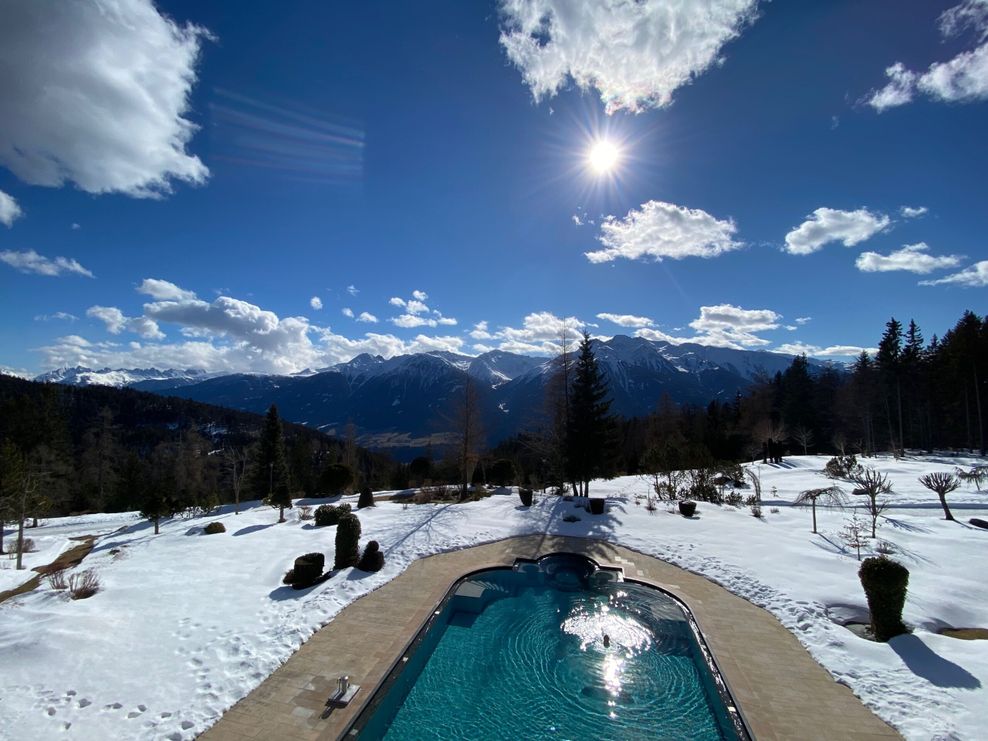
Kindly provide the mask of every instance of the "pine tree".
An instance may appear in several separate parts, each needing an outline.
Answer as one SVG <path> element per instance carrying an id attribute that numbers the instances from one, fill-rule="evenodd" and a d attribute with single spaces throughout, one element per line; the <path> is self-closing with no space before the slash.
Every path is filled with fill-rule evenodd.
<path id="1" fill-rule="evenodd" d="M 267 412 L 265 423 L 260 439 L 255 471 L 254 490 L 271 506 L 279 508 L 279 522 L 285 522 L 284 509 L 292 504 L 282 425 L 276 405 L 272 405 Z"/>
<path id="2" fill-rule="evenodd" d="M 886 324 L 886 329 L 879 344 L 876 359 L 883 387 L 883 396 L 886 413 L 890 446 L 897 457 L 903 453 L 903 433 L 901 395 L 902 353 L 902 325 L 893 317 Z M 893 431 L 893 405 L 897 411 L 899 437 L 897 442 Z"/>
<path id="3" fill-rule="evenodd" d="M 589 334 L 584 332 L 575 369 L 574 378 L 570 399 L 566 440 L 567 459 L 570 477 L 574 483 L 575 494 L 589 496 L 589 483 L 594 477 L 610 476 L 613 441 L 613 421 L 609 414 L 610 404 L 608 390 L 594 355 Z"/>

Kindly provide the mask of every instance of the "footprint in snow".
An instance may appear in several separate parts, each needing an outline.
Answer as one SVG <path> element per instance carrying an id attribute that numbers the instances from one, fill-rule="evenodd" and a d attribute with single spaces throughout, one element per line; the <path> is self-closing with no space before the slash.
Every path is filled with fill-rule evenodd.
<path id="1" fill-rule="evenodd" d="M 104 706 L 104 710 L 118 710 L 123 707 L 121 703 L 117 702 Z"/>
<path id="2" fill-rule="evenodd" d="M 194 723 L 190 721 L 186 720 L 181 722 L 181 726 L 183 730 L 187 730 L 191 729 L 194 725 Z"/>
<path id="3" fill-rule="evenodd" d="M 83 698 L 78 701 L 78 705 L 79 709 L 87 707 L 93 703 L 88 698 Z"/>

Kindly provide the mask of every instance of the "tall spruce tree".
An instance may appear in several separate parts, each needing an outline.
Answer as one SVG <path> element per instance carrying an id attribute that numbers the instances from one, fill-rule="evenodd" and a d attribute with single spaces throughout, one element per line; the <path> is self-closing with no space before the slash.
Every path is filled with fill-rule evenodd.
<path id="1" fill-rule="evenodd" d="M 611 474 L 613 451 L 613 420 L 609 413 L 611 403 L 607 387 L 594 355 L 589 334 L 584 331 L 579 351 L 570 398 L 566 442 L 568 470 L 577 495 L 589 496 L 589 482 L 595 477 L 606 477 Z"/>
<path id="2" fill-rule="evenodd" d="M 279 508 L 279 522 L 285 522 L 284 509 L 292 506 L 288 467 L 286 460 L 283 429 L 276 405 L 272 405 L 267 413 L 264 427 L 260 438 L 254 478 L 254 490 L 271 506 Z"/>
<path id="3" fill-rule="evenodd" d="M 876 358 L 883 389 L 883 395 L 888 426 L 889 442 L 894 454 L 899 457 L 903 452 L 903 434 L 901 392 L 902 358 L 902 324 L 893 317 L 886 324 L 886 329 L 880 341 Z M 898 423 L 898 441 L 893 430 L 893 409 Z"/>

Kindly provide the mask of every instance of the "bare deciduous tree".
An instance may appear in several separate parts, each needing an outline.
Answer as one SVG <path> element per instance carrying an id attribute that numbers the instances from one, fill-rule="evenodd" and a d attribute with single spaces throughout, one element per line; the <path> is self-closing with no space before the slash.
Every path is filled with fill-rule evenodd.
<path id="1" fill-rule="evenodd" d="M 867 497 L 868 503 L 866 507 L 871 519 L 871 537 L 876 538 L 877 520 L 882 512 L 887 508 L 889 503 L 887 499 L 878 499 L 882 495 L 892 493 L 892 487 L 887 476 L 870 467 L 864 467 L 861 472 L 853 475 L 852 480 L 859 488 L 853 490 L 853 494 Z"/>
<path id="2" fill-rule="evenodd" d="M 807 490 L 800 493 L 794 501 L 794 505 L 805 505 L 809 503 L 812 509 L 813 533 L 817 533 L 816 507 L 818 499 L 824 504 L 832 504 L 842 508 L 847 501 L 847 497 L 845 492 L 838 486 L 829 487 Z"/>
<path id="3" fill-rule="evenodd" d="M 246 473 L 248 460 L 248 449 L 244 446 L 229 446 L 224 449 L 224 459 L 230 468 L 231 481 L 235 496 L 235 514 L 239 516 L 240 499 L 243 481 Z"/>
<path id="4" fill-rule="evenodd" d="M 812 431 L 805 427 L 796 427 L 793 432 L 793 439 L 802 446 L 804 455 L 808 455 L 808 447 L 814 443 L 814 436 Z"/>
<path id="5" fill-rule="evenodd" d="M 944 472 L 933 472 L 925 475 L 919 478 L 919 482 L 929 489 L 937 494 L 945 514 L 945 519 L 953 521 L 954 519 L 946 501 L 946 494 L 951 492 L 957 489 L 960 483 L 959 479 L 953 474 Z"/>

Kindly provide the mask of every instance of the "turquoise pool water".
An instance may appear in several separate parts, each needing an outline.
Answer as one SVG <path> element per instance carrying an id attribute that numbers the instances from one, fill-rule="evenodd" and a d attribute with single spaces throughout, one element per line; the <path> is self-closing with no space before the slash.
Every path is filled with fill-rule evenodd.
<path id="1" fill-rule="evenodd" d="M 414 651 L 403 661 L 355 725 L 352 733 L 362 739 L 625 739 L 735 739 L 739 737 L 683 610 L 665 593 L 643 585 L 613 580 L 613 573 L 599 572 L 565 560 L 511 570 L 494 570 L 476 574 L 460 584 L 433 620 Z"/>

